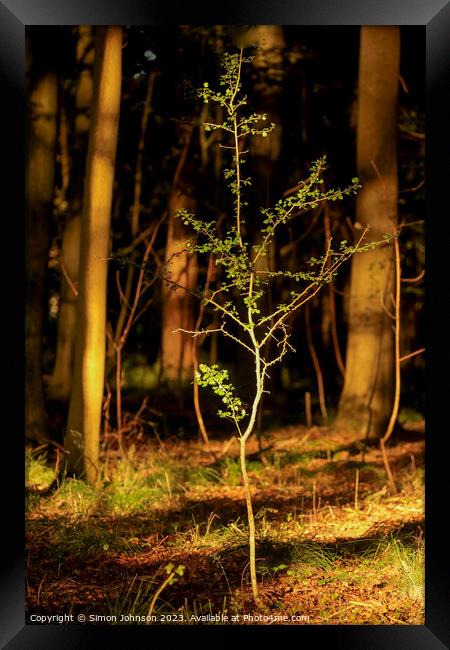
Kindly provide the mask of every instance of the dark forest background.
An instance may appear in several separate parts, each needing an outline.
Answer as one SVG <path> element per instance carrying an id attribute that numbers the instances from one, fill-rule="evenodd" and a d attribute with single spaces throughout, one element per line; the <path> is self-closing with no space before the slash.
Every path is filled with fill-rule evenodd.
<path id="1" fill-rule="evenodd" d="M 216 142 L 206 149 L 200 128 L 203 106 L 195 93 L 205 80 L 217 79 L 222 51 L 235 49 L 240 32 L 250 41 L 253 33 L 243 28 L 223 26 L 157 26 L 144 28 L 132 27 L 124 29 L 122 94 L 111 225 L 112 258 L 108 278 L 108 321 L 115 324 L 120 306 L 115 272 L 120 271 L 123 284 L 126 276 L 127 254 L 120 256 L 136 237 L 130 230 L 142 116 L 151 76 L 153 85 L 143 152 L 139 220 L 141 233 L 168 212 L 173 182 L 182 157 L 182 190 L 206 218 L 224 214 L 231 203 L 220 169 L 228 163 Z M 356 112 L 358 69 L 359 27 L 282 27 L 283 50 L 274 70 L 249 66 L 243 77 L 251 109 L 272 111 L 281 133 L 280 149 L 274 162 L 250 148 L 249 171 L 256 181 L 248 194 L 250 215 L 259 205 L 269 206 L 308 174 L 310 163 L 325 153 L 328 159 L 327 184 L 343 186 L 356 174 Z M 49 227 L 49 262 L 45 280 L 45 315 L 43 349 L 43 374 L 49 378 L 54 370 L 61 297 L 61 253 L 65 227 L 78 207 L 87 150 L 74 131 L 77 116 L 76 95 L 81 70 L 89 63 L 89 50 L 77 61 L 78 28 L 29 28 L 27 40 L 39 49 L 35 57 L 49 57 L 59 76 L 59 119 L 53 212 Z M 401 30 L 401 73 L 398 108 L 399 222 L 421 222 L 401 232 L 402 269 L 405 276 L 419 276 L 424 258 L 423 218 L 424 192 L 424 29 L 407 27 Z M 166 380 L 161 365 L 163 283 L 157 280 L 151 290 L 151 303 L 129 335 L 124 354 L 125 371 L 123 388 L 126 405 L 148 394 L 150 407 L 173 417 L 184 431 L 195 434 L 197 424 L 191 417 L 190 386 Z M 265 400 L 265 424 L 300 422 L 304 417 L 304 392 L 311 391 L 314 416 L 320 422 L 316 381 L 302 315 L 298 313 L 290 323 L 295 354 L 290 354 L 275 372 L 270 397 Z M 330 311 L 327 291 L 311 304 L 311 334 L 318 353 L 329 413 L 335 413 L 342 385 L 330 331 Z M 324 220 L 310 212 L 295 219 L 278 238 L 276 264 L 288 266 L 324 251 Z M 402 286 L 402 348 L 405 353 L 423 347 L 423 283 Z M 403 366 L 402 407 L 422 414 L 424 407 L 424 360 L 420 355 Z M 341 271 L 335 285 L 336 322 L 341 354 L 345 357 L 348 312 L 345 303 L 351 264 Z M 355 201 L 348 198 L 331 206 L 331 232 L 335 239 L 353 239 L 352 223 L 355 219 Z M 48 425 L 56 440 L 61 440 L 67 398 L 53 401 L 51 392 L 46 398 Z M 212 356 L 231 367 L 240 368 L 246 363 L 226 340 L 212 343 Z M 169 217 L 165 217 L 154 245 L 155 256 L 164 263 Z M 204 260 L 199 260 L 199 286 L 204 282 L 206 269 Z M 251 238 L 256 237 L 258 225 L 247 220 Z M 206 341 L 200 355 L 206 359 L 210 354 L 210 341 Z M 246 372 L 238 372 L 240 386 L 246 383 Z M 110 378 L 113 383 L 114 358 L 110 357 Z M 199 305 L 190 304 L 195 315 Z M 210 400 L 205 400 L 206 418 Z"/>

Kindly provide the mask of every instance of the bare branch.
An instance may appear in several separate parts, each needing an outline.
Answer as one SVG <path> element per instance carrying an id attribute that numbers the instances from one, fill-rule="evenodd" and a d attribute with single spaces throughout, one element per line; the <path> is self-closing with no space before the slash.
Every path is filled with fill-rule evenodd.
<path id="1" fill-rule="evenodd" d="M 392 320 L 395 320 L 395 315 L 390 312 L 386 306 L 384 300 L 382 293 L 380 296 L 380 303 L 383 310 Z"/>
<path id="2" fill-rule="evenodd" d="M 206 336 L 213 333 L 221 333 L 228 337 L 232 339 L 247 350 L 254 355 L 255 353 L 253 349 L 249 347 L 246 343 L 225 329 L 225 325 L 223 323 L 220 328 L 216 328 L 197 330 L 187 330 L 182 328 L 178 328 L 172 332 L 181 332 L 189 334 L 195 338 L 199 337 L 201 334 Z"/>
<path id="3" fill-rule="evenodd" d="M 405 355 L 399 358 L 399 362 L 403 362 L 412 358 L 426 351 L 424 347 Z"/>
<path id="4" fill-rule="evenodd" d="M 131 308 L 130 304 L 122 288 L 120 278 L 120 271 L 116 269 L 115 279 L 116 277 L 116 284 L 118 291 L 120 299 L 121 304 L 125 304 L 127 308 Z"/>
<path id="5" fill-rule="evenodd" d="M 71 279 L 69 275 L 65 266 L 63 256 L 61 255 L 59 259 L 60 267 L 63 274 L 70 288 L 76 297 L 78 297 L 78 291 L 76 287 L 74 282 Z"/>
<path id="6" fill-rule="evenodd" d="M 413 283 L 418 282 L 423 279 L 423 278 L 425 275 L 425 270 L 423 269 L 419 275 L 413 278 L 401 278 L 401 281 L 407 283 Z"/>

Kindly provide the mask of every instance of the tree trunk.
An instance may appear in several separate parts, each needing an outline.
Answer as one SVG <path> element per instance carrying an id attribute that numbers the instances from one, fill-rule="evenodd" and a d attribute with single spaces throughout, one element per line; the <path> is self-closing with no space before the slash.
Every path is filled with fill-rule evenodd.
<path id="1" fill-rule="evenodd" d="M 193 358 L 192 339 L 191 335 L 176 330 L 180 328 L 193 331 L 194 325 L 194 309 L 196 302 L 193 295 L 187 289 L 193 291 L 197 289 L 198 268 L 196 256 L 183 251 L 188 235 L 180 219 L 174 216 L 177 210 L 183 208 L 192 211 L 195 207 L 195 201 L 180 187 L 174 187 L 169 202 L 169 217 L 166 250 L 166 259 L 167 269 L 171 282 L 179 285 L 184 288 L 178 288 L 173 284 L 164 284 L 162 290 L 163 301 L 162 314 L 162 358 L 161 365 L 163 378 L 170 384 L 179 388 L 184 382 L 192 380 L 193 364 Z"/>
<path id="2" fill-rule="evenodd" d="M 76 335 L 77 298 L 66 277 L 65 272 L 76 287 L 78 280 L 80 245 L 82 200 L 84 169 L 85 165 L 81 166 L 81 161 L 85 162 L 90 119 L 88 113 L 91 105 L 93 89 L 92 68 L 94 62 L 93 33 L 92 26 L 80 26 L 78 30 L 77 55 L 77 62 L 81 69 L 76 91 L 75 102 L 76 111 L 75 124 L 75 133 L 73 149 L 73 162 L 71 173 L 69 193 L 70 199 L 68 219 L 65 228 L 62 245 L 61 258 L 65 273 L 61 273 L 61 295 L 58 324 L 55 366 L 47 385 L 47 398 L 64 402 L 69 400 L 72 381 L 74 348 Z"/>
<path id="3" fill-rule="evenodd" d="M 275 122 L 276 127 L 267 138 L 255 137 L 250 140 L 249 145 L 251 154 L 255 159 L 255 187 L 259 206 L 269 207 L 272 203 L 274 177 L 281 151 L 282 135 L 282 120 L 280 114 L 280 97 L 282 93 L 285 73 L 283 55 L 286 46 L 284 36 L 283 27 L 278 25 L 259 25 L 252 30 L 252 36 L 259 46 L 252 64 L 254 72 L 254 92 L 258 110 L 267 114 L 267 123 Z"/>
<path id="4" fill-rule="evenodd" d="M 383 433 L 392 408 L 394 367 L 393 322 L 386 310 L 392 311 L 391 298 L 394 286 L 394 245 L 390 243 L 363 254 L 353 256 L 349 304 L 349 322 L 345 380 L 335 424 L 336 429 L 348 432 L 359 438 L 378 437 Z M 385 233 L 392 233 L 396 231 L 398 192 L 397 163 L 397 101 L 399 77 L 400 29 L 396 27 L 363 26 L 361 30 L 357 140 L 357 172 L 364 187 L 358 196 L 356 210 L 357 222 L 363 226 L 370 225 L 368 240 L 382 240 Z"/>
<path id="5" fill-rule="evenodd" d="M 65 227 L 63 238 L 60 264 L 64 266 L 64 270 L 71 283 L 62 273 L 61 282 L 61 293 L 58 320 L 57 339 L 55 363 L 52 375 L 47 379 L 47 399 L 65 402 L 69 401 L 72 381 L 74 348 L 77 322 L 77 296 L 74 291 L 78 285 L 79 254 L 80 250 L 81 216 L 77 215 L 69 219 Z"/>
<path id="6" fill-rule="evenodd" d="M 96 32 L 95 53 L 94 92 L 84 194 L 79 275 L 79 287 L 74 371 L 65 444 L 68 453 L 68 465 L 70 470 L 83 474 L 90 483 L 95 482 L 98 476 L 99 441 L 104 378 L 107 270 L 114 171 L 121 95 L 122 31 L 120 27 L 99 27 Z"/>
<path id="7" fill-rule="evenodd" d="M 249 31 L 253 40 L 259 45 L 252 63 L 253 71 L 253 82 L 256 110 L 267 114 L 266 124 L 274 123 L 276 126 L 267 138 L 257 137 L 250 138 L 249 147 L 254 175 L 253 185 L 257 209 L 272 206 L 277 188 L 277 173 L 282 144 L 282 122 L 280 100 L 283 92 L 285 75 L 284 60 L 284 51 L 286 47 L 283 27 L 279 25 L 258 25 Z M 276 243 L 274 239 L 268 247 L 267 254 L 259 256 L 255 268 L 259 271 L 276 271 Z M 262 308 L 267 313 L 272 311 L 272 294 L 270 289 L 262 302 Z M 258 415 L 258 431 L 261 431 L 264 400 L 263 394 Z M 255 245 L 262 243 L 262 234 L 257 230 L 255 234 Z M 279 381 L 279 367 L 274 367 L 273 372 L 273 381 Z M 268 356 L 270 343 L 267 343 L 264 351 Z"/>
<path id="8" fill-rule="evenodd" d="M 31 81 L 29 91 L 28 154 L 26 188 L 27 205 L 26 228 L 26 302 L 25 337 L 26 372 L 26 434 L 29 439 L 43 440 L 46 432 L 42 372 L 43 332 L 45 313 L 45 284 L 50 240 L 49 230 L 53 201 L 55 161 L 55 149 L 57 130 L 57 102 L 58 92 L 56 72 L 48 67 L 42 40 L 45 40 L 45 30 L 31 36 L 31 60 L 30 67 Z M 40 59 L 43 50 L 45 59 Z"/>

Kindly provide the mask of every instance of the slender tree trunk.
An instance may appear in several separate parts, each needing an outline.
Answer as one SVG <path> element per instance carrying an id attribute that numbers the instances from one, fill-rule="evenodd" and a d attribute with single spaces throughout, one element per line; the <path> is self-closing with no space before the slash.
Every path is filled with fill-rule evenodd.
<path id="1" fill-rule="evenodd" d="M 93 89 L 92 68 L 94 61 L 93 30 L 92 26 L 80 26 L 78 30 L 77 55 L 77 62 L 81 69 L 76 91 L 75 102 L 76 111 L 75 124 L 75 135 L 73 149 L 73 163 L 71 171 L 69 194 L 69 211 L 62 242 L 61 263 L 64 267 L 61 276 L 61 299 L 59 312 L 55 366 L 47 386 L 47 396 L 51 399 L 67 402 L 69 400 L 72 381 L 74 348 L 76 335 L 77 297 L 70 282 L 76 287 L 78 282 L 81 224 L 81 217 L 84 167 L 79 164 L 85 161 L 90 120 L 88 112 L 91 106 Z"/>
<path id="2" fill-rule="evenodd" d="M 392 321 L 385 309 L 392 311 L 391 298 L 394 286 L 394 247 L 392 243 L 361 255 L 353 255 L 349 304 L 349 322 L 345 380 L 335 425 L 336 429 L 349 432 L 358 437 L 378 437 L 383 433 L 392 408 L 394 368 L 394 353 Z M 397 101 L 399 77 L 400 29 L 396 27 L 363 26 L 361 30 L 357 140 L 357 168 L 363 187 L 357 199 L 357 220 L 362 226 L 371 225 L 368 237 L 372 240 L 382 240 L 385 233 L 392 233 L 396 231 L 398 191 L 397 166 Z"/>
<path id="3" fill-rule="evenodd" d="M 122 29 L 118 27 L 99 27 L 96 32 L 95 53 L 94 92 L 85 184 L 80 257 L 78 306 L 74 372 L 65 444 L 68 454 L 69 469 L 83 474 L 89 482 L 96 482 L 98 470 L 99 441 L 104 378 L 105 349 L 107 267 L 114 172 L 121 94 Z"/>
<path id="4" fill-rule="evenodd" d="M 30 68 L 31 80 L 29 88 L 28 154 L 26 186 L 27 209 L 26 224 L 26 312 L 25 335 L 26 373 L 26 434 L 29 439 L 43 440 L 46 432 L 42 372 L 43 332 L 45 313 L 45 281 L 48 262 L 49 240 L 49 229 L 53 203 L 55 160 L 55 150 L 57 131 L 57 109 L 58 85 L 56 72 L 48 67 L 46 59 L 40 60 L 42 41 L 45 37 L 44 31 L 31 35 L 31 61 Z M 35 47 L 37 38 L 39 47 Z"/>

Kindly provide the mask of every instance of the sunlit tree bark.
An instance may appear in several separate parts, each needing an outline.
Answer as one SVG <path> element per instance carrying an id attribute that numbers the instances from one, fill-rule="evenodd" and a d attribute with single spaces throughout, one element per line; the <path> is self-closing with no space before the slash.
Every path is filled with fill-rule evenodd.
<path id="1" fill-rule="evenodd" d="M 35 28 L 32 33 L 29 51 L 31 57 L 30 66 L 30 79 L 28 89 L 28 158 L 26 184 L 26 312 L 25 335 L 26 373 L 26 434 L 29 439 L 42 440 L 46 435 L 42 371 L 43 331 L 45 313 L 45 281 L 48 262 L 49 242 L 49 229 L 53 202 L 58 91 L 57 73 L 46 55 L 47 50 L 43 47 L 43 41 L 47 42 L 47 48 L 51 49 L 48 32 L 43 28 Z"/>
<path id="2" fill-rule="evenodd" d="M 393 396 L 394 356 L 392 318 L 385 311 L 392 311 L 391 297 L 394 285 L 394 247 L 392 243 L 361 255 L 355 255 L 352 259 L 351 282 L 349 304 L 349 320 L 345 380 L 335 425 L 337 429 L 348 431 L 357 437 L 377 437 L 382 434 L 391 411 Z M 369 237 L 373 240 L 382 240 L 385 233 L 392 233 L 396 230 L 398 193 L 397 164 L 397 102 L 399 78 L 400 43 L 400 28 L 394 27 L 363 26 L 361 30 L 357 124 L 357 168 L 363 187 L 357 198 L 357 222 L 363 226 L 370 225 Z"/>
<path id="3" fill-rule="evenodd" d="M 96 32 L 95 53 L 94 92 L 84 193 L 79 276 L 79 287 L 74 371 L 65 444 L 68 454 L 68 468 L 84 475 L 89 482 L 95 482 L 98 473 L 99 440 L 104 379 L 107 265 L 114 172 L 121 93 L 122 30 L 118 27 L 99 27 Z"/>
<path id="4" fill-rule="evenodd" d="M 89 26 L 79 26 L 78 30 L 77 53 L 77 64 L 81 68 L 75 95 L 75 133 L 70 178 L 68 219 L 64 231 L 61 254 L 61 295 L 59 313 L 55 364 L 53 372 L 47 383 L 47 398 L 66 402 L 69 400 L 72 380 L 74 347 L 76 338 L 77 298 L 75 291 L 78 281 L 78 275 L 80 248 L 81 219 L 83 183 L 89 126 L 89 110 L 91 105 L 93 89 L 92 69 L 94 61 L 93 27 Z"/>
<path id="5" fill-rule="evenodd" d="M 252 65 L 254 82 L 254 95 L 258 110 L 267 114 L 267 121 L 276 123 L 276 127 L 268 138 L 252 138 L 249 143 L 250 151 L 255 160 L 255 189 L 260 206 L 268 207 L 272 203 L 273 185 L 274 176 L 281 152 L 282 134 L 282 121 L 280 113 L 280 101 L 285 75 L 284 58 L 285 41 L 283 27 L 278 25 L 258 25 L 251 30 L 252 37 L 258 45 Z"/>
<path id="6" fill-rule="evenodd" d="M 192 380 L 193 364 L 193 353 L 191 336 L 177 329 L 193 330 L 195 319 L 194 308 L 196 304 L 189 290 L 193 291 L 197 289 L 198 268 L 196 255 L 189 254 L 184 250 L 188 234 L 180 219 L 174 217 L 178 209 L 186 209 L 192 212 L 195 208 L 195 200 L 188 194 L 188 190 L 182 183 L 177 183 L 172 190 L 169 203 L 168 229 L 166 247 L 166 270 L 171 283 L 163 283 L 162 294 L 162 316 L 161 365 L 163 378 L 175 387 L 180 387 L 184 382 Z"/>

